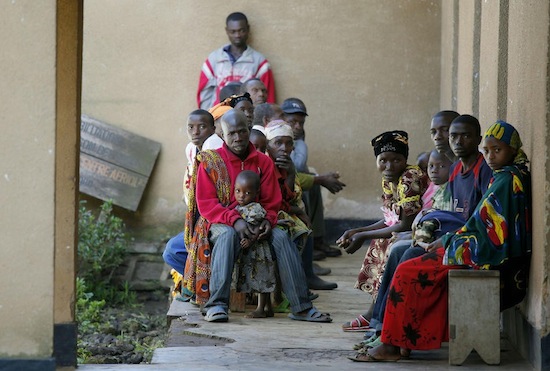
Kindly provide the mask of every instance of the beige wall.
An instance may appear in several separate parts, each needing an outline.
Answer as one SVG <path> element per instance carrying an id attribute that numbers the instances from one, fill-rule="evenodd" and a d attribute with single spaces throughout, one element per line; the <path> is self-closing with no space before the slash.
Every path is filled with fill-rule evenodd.
<path id="1" fill-rule="evenodd" d="M 525 150 L 531 161 L 533 200 L 533 252 L 529 294 L 520 309 L 531 330 L 514 318 L 511 327 L 529 358 L 539 369 L 544 355 L 544 347 L 541 351 L 541 338 L 547 337 L 550 332 L 550 324 L 548 272 L 550 258 L 548 241 L 550 201 L 548 197 L 548 186 L 550 179 L 548 153 L 550 142 L 548 130 L 549 110 L 548 105 L 549 93 L 549 3 L 545 1 L 504 1 L 492 0 L 481 2 L 477 0 L 442 2 L 442 13 L 449 17 L 443 24 L 442 34 L 446 34 L 448 38 L 458 35 L 458 50 L 453 50 L 453 44 L 442 42 L 442 104 L 452 104 L 454 88 L 457 92 L 457 107 L 460 112 L 471 112 L 477 105 L 482 129 L 486 129 L 498 117 L 515 125 L 521 135 Z M 476 27 L 480 30 L 476 40 L 475 33 Z M 478 88 L 472 83 L 478 78 Z M 479 52 L 475 51 L 479 44 Z"/>
<path id="2" fill-rule="evenodd" d="M 533 253 L 531 277 L 531 289 L 529 295 L 528 319 L 545 334 L 550 334 L 550 323 L 548 274 L 550 262 L 548 235 L 550 201 L 548 197 L 548 183 L 550 179 L 550 169 L 547 156 L 550 146 L 550 140 L 548 130 L 548 101 L 550 97 L 548 87 L 549 72 L 548 68 L 549 36 L 549 3 L 545 1 L 530 1 L 523 5 L 510 0 L 509 23 L 507 116 L 510 121 L 519 123 L 524 143 L 529 150 L 533 180 L 533 216 L 534 226 Z"/>
<path id="3" fill-rule="evenodd" d="M 370 139 L 383 131 L 397 128 L 409 131 L 411 138 L 411 162 L 420 151 L 431 148 L 428 132 L 431 115 L 439 110 L 440 58 L 440 16 L 439 1 L 334 1 L 298 2 L 287 0 L 277 2 L 249 1 L 239 5 L 219 0 L 211 2 L 175 1 L 95 0 L 85 2 L 82 112 L 161 142 L 161 154 L 151 181 L 136 217 L 145 223 L 160 225 L 173 220 L 182 221 L 184 208 L 181 202 L 181 181 L 185 164 L 184 153 L 187 137 L 184 128 L 187 113 L 196 108 L 195 97 L 201 64 L 210 52 L 228 42 L 224 30 L 226 16 L 233 11 L 242 11 L 248 16 L 251 26 L 251 45 L 265 54 L 274 69 L 278 100 L 297 95 L 304 100 L 311 114 L 306 123 L 307 138 L 310 149 L 310 165 L 320 172 L 339 170 L 348 187 L 338 195 L 326 195 L 327 216 L 346 218 L 379 218 L 380 178 L 376 171 Z"/>
<path id="4" fill-rule="evenodd" d="M 56 16 L 54 0 L 36 2 L 31 0 L 0 2 L 0 21 L 2 32 L 2 52 L 0 58 L 0 100 L 2 104 L 0 146 L 1 156 L 0 169 L 0 231 L 0 267 L 2 286 L 0 298 L 0 357 L 48 357 L 52 355 L 53 325 L 54 199 L 55 156 L 56 80 L 55 50 L 56 40 Z"/>

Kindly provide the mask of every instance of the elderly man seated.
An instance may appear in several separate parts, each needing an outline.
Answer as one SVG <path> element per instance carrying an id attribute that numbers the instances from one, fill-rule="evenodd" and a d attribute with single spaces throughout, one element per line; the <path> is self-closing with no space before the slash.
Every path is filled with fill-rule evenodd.
<path id="1" fill-rule="evenodd" d="M 257 151 L 249 141 L 249 131 L 246 118 L 242 112 L 232 109 L 222 116 L 222 125 L 225 144 L 218 150 L 201 152 L 197 156 L 200 163 L 197 168 L 194 201 L 190 199 L 189 214 L 196 215 L 200 214 L 200 218 L 188 218 L 186 222 L 186 243 L 188 240 L 189 260 L 186 265 L 185 278 L 186 286 L 196 292 L 197 301 L 205 300 L 206 320 L 213 322 L 226 322 L 228 318 L 228 309 L 233 268 L 241 247 L 239 241 L 244 238 L 266 239 L 270 242 L 276 259 L 283 291 L 291 304 L 290 319 L 314 322 L 332 322 L 331 316 L 318 312 L 309 299 L 305 275 L 297 249 L 293 245 L 288 234 L 280 229 L 274 228 L 277 223 L 277 216 L 282 200 L 281 192 L 276 178 L 273 162 L 265 155 Z M 260 174 L 261 180 L 259 202 L 267 212 L 265 219 L 256 227 L 244 221 L 235 209 L 236 203 L 233 192 L 234 180 L 242 170 L 250 170 Z"/>

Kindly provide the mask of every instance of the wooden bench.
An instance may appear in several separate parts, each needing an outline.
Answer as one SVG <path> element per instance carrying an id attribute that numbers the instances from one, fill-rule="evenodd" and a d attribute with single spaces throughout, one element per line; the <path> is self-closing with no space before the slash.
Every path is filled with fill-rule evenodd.
<path id="1" fill-rule="evenodd" d="M 477 270 L 455 269 L 448 272 L 449 288 L 449 365 L 461 365 L 466 359 L 474 348 L 486 364 L 495 365 L 500 364 L 500 272 L 491 270 Z"/>

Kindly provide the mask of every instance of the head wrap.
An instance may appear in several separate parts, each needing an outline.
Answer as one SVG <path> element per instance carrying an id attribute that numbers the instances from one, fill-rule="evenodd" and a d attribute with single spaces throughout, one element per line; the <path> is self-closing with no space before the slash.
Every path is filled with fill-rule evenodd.
<path id="1" fill-rule="evenodd" d="M 266 125 L 265 130 L 265 134 L 268 141 L 276 137 L 283 136 L 287 136 L 293 138 L 294 136 L 292 129 L 284 120 L 273 120 Z"/>
<path id="2" fill-rule="evenodd" d="M 266 132 L 264 127 L 260 125 L 253 125 L 252 130 L 256 130 L 260 132 L 265 136 Z"/>
<path id="3" fill-rule="evenodd" d="M 229 103 L 229 105 L 234 108 L 237 104 L 244 100 L 248 100 L 252 105 L 253 103 L 251 97 L 250 99 L 250 94 L 247 92 L 243 93 L 245 94 L 239 95 L 234 95 L 229 98 L 228 97 Z"/>
<path id="4" fill-rule="evenodd" d="M 517 151 L 516 157 L 514 159 L 513 164 L 525 164 L 529 162 L 528 158 L 522 149 L 522 142 L 519 135 L 518 131 L 510 124 L 502 120 L 498 120 L 488 128 L 484 135 L 484 139 L 490 137 L 492 137 L 505 143 Z"/>
<path id="5" fill-rule="evenodd" d="M 407 159 L 409 150 L 408 143 L 408 133 L 404 131 L 396 130 L 395 131 L 385 132 L 372 139 L 371 143 L 374 148 L 374 152 L 375 156 L 385 152 L 393 152 L 401 154 Z"/>
<path id="6" fill-rule="evenodd" d="M 228 104 L 227 99 L 225 101 L 221 102 L 218 104 L 209 109 L 208 112 L 212 114 L 214 121 L 218 119 L 223 116 L 226 112 L 232 109 L 232 107 Z"/>

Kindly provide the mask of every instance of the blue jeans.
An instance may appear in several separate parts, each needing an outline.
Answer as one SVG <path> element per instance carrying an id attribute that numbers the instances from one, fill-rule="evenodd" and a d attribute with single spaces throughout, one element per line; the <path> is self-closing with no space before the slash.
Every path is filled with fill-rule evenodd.
<path id="1" fill-rule="evenodd" d="M 405 261 L 415 258 L 424 254 L 425 250 L 420 247 L 416 247 L 412 245 L 413 240 L 399 240 L 394 243 L 391 246 L 390 254 L 387 260 L 381 283 L 376 301 L 374 305 L 372 317 L 370 323 L 371 327 L 377 331 L 381 331 L 388 296 L 394 274 L 399 264 Z"/>
<path id="2" fill-rule="evenodd" d="M 210 291 L 210 300 L 205 304 L 205 309 L 215 306 L 220 306 L 228 310 L 232 276 L 235 260 L 241 250 L 239 237 L 234 228 L 223 224 L 213 224 L 210 228 L 210 241 L 213 245 L 211 261 L 211 274 L 209 287 Z M 280 229 L 274 228 L 271 233 L 270 243 L 277 263 L 282 289 L 290 303 L 292 312 L 297 313 L 311 308 L 312 304 L 308 297 L 308 291 L 305 274 L 302 265 L 301 259 L 297 249 L 293 244 L 288 234 Z"/>
<path id="3" fill-rule="evenodd" d="M 183 275 L 186 263 L 188 253 L 187 252 L 184 240 L 184 232 L 182 232 L 172 238 L 167 242 L 163 256 L 164 261 L 173 268 L 179 273 Z"/>

